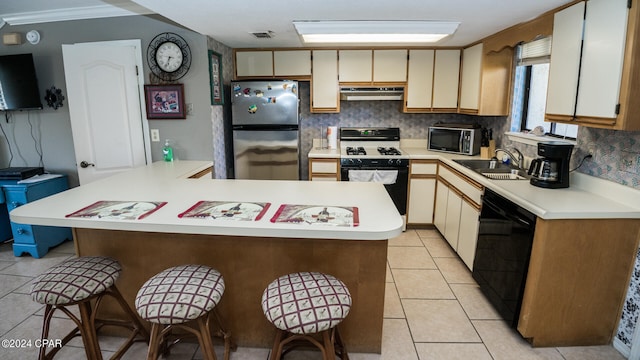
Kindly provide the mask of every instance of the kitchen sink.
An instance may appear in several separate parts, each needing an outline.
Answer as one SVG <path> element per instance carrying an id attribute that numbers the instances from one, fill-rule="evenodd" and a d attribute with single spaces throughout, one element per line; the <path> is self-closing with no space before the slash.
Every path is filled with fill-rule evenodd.
<path id="1" fill-rule="evenodd" d="M 512 169 L 508 171 L 504 171 L 507 169 L 474 169 L 474 171 L 478 172 L 482 175 L 488 178 L 495 180 L 527 180 L 531 178 L 526 172 L 522 170 Z"/>
<path id="2" fill-rule="evenodd" d="M 458 159 L 453 161 L 473 170 L 480 169 L 503 169 L 507 170 L 514 169 L 518 168 L 510 164 L 505 164 L 500 161 L 494 160 L 493 161 L 495 165 L 491 167 L 492 160 L 486 159 Z"/>
<path id="3" fill-rule="evenodd" d="M 511 164 L 505 164 L 499 161 L 494 161 L 487 159 L 459 159 L 453 161 L 462 165 L 490 179 L 497 180 L 529 180 L 531 177 L 527 172 Z"/>

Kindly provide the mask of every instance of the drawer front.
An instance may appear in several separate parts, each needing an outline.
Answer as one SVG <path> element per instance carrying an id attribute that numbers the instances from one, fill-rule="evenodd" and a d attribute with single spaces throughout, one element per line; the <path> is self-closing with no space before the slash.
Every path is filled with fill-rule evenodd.
<path id="1" fill-rule="evenodd" d="M 315 174 L 311 179 L 311 181 L 338 181 L 337 175 L 335 176 L 330 176 L 326 175 L 326 176 Z"/>
<path id="2" fill-rule="evenodd" d="M 34 233 L 34 229 L 31 225 L 21 224 L 17 224 L 12 222 L 11 225 L 12 230 L 15 244 L 36 244 Z"/>
<path id="3" fill-rule="evenodd" d="M 439 170 L 439 176 L 456 188 L 466 196 L 477 204 L 482 204 L 481 196 L 482 197 L 483 190 L 478 188 L 474 186 L 465 179 L 467 178 L 462 178 L 457 175 L 445 167 L 440 165 Z"/>
<path id="4" fill-rule="evenodd" d="M 418 175 L 416 174 L 425 175 L 435 175 L 437 172 L 437 163 L 433 163 L 417 162 L 412 161 L 410 166 L 410 174 L 413 175 Z"/>
<path id="5" fill-rule="evenodd" d="M 314 173 L 336 173 L 338 172 L 338 168 L 337 161 L 333 160 L 327 161 L 323 161 L 313 160 L 312 163 L 311 168 L 311 172 Z"/>
<path id="6" fill-rule="evenodd" d="M 27 195 L 26 189 L 13 188 L 13 189 L 4 188 L 4 191 L 8 210 L 10 211 L 29 202 Z"/>

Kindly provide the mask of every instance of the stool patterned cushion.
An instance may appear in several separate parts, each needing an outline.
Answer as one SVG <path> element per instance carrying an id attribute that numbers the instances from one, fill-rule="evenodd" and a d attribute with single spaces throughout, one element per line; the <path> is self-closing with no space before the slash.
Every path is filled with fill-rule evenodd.
<path id="1" fill-rule="evenodd" d="M 223 277 L 217 270 L 201 265 L 184 265 L 167 269 L 155 275 L 146 282 L 137 293 L 135 304 L 137 311 L 142 318 L 153 323 L 166 324 L 178 324 L 193 320 L 206 314 L 218 304 L 224 292 L 225 286 Z"/>
<path id="2" fill-rule="evenodd" d="M 333 328 L 341 322 L 348 315 L 352 301 L 351 296 L 345 284 L 333 276 L 316 272 L 301 272 L 283 276 L 269 284 L 263 293 L 262 300 L 262 308 L 267 319 L 278 328 L 296 334 L 312 334 Z"/>
<path id="3" fill-rule="evenodd" d="M 55 305 L 64 305 L 80 301 L 103 292 L 115 283 L 121 271 L 121 265 L 115 260 L 108 257 L 94 256 L 90 257 L 80 257 L 65 261 L 49 269 L 34 279 L 32 283 L 31 295 L 34 301 L 42 304 Z"/>

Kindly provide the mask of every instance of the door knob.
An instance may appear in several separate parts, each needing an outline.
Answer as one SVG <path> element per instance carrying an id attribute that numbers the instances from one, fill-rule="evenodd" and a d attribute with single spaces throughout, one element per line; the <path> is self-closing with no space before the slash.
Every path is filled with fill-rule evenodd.
<path id="1" fill-rule="evenodd" d="M 86 168 L 90 166 L 94 166 L 96 165 L 92 163 L 88 163 L 87 161 L 82 161 L 80 164 L 80 165 L 82 168 Z"/>

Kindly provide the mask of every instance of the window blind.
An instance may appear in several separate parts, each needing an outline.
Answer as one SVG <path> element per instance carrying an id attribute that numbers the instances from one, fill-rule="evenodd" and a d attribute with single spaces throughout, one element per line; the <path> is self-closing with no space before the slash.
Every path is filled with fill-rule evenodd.
<path id="1" fill-rule="evenodd" d="M 551 36 L 518 45 L 517 56 L 517 66 L 525 66 L 545 63 L 549 63 L 551 52 Z"/>

